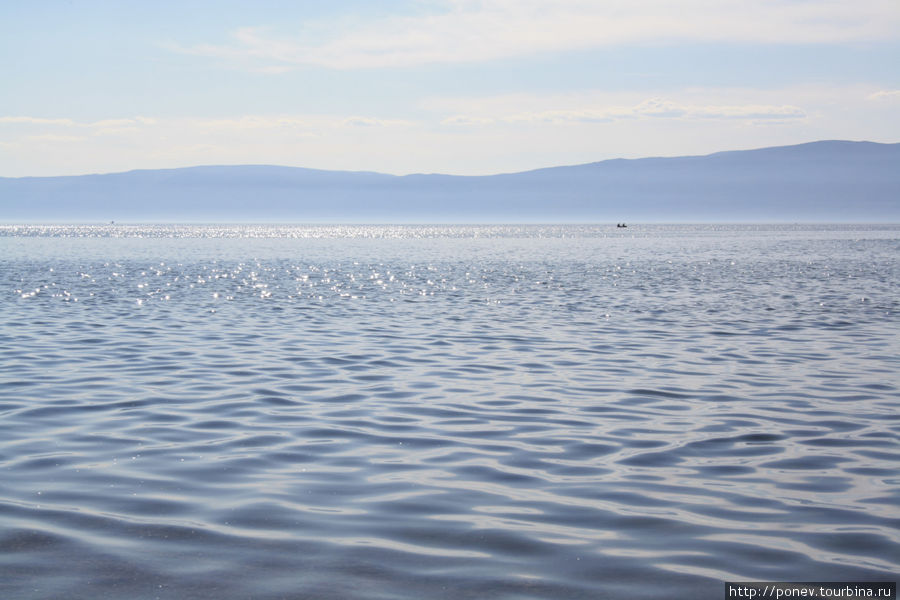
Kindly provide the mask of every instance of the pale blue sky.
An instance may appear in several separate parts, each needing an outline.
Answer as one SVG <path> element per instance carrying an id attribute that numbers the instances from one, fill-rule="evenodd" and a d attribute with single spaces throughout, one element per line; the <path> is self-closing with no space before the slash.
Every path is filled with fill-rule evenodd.
<path id="1" fill-rule="evenodd" d="M 482 174 L 624 157 L 692 154 L 830 139 L 900 142 L 900 3 L 895 0 L 629 0 L 456 0 L 292 2 L 181 1 L 128 2 L 122 1 L 0 1 L 0 176 L 56 175 L 212 164 L 274 164 L 331 169 Z"/>

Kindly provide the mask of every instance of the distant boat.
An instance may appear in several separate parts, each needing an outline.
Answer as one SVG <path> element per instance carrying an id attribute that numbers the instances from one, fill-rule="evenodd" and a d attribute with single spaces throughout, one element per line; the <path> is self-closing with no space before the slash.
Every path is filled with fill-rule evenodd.
<path id="1" fill-rule="evenodd" d="M 617 228 L 625 228 L 628 226 L 624 223 L 617 223 Z"/>

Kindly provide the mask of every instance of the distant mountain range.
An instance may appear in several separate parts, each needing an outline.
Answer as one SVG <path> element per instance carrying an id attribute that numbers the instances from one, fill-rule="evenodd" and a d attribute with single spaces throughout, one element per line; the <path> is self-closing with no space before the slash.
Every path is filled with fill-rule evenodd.
<path id="1" fill-rule="evenodd" d="M 433 174 L 398 176 L 368 172 L 329 171 L 277 166 L 208 166 L 79 176 L 0 178 L 0 222 L 161 222 L 433 223 L 702 222 L 900 222 L 900 144 L 839 141 L 821 141 L 807 144 L 671 158 L 622 159 L 488 176 L 456 176 Z"/>

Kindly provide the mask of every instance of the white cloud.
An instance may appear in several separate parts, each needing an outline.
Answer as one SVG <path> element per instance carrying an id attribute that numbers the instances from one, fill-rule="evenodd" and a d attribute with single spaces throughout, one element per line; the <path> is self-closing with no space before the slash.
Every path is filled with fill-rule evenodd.
<path id="1" fill-rule="evenodd" d="M 575 109 L 573 110 L 549 110 L 537 112 L 522 112 L 500 117 L 498 121 L 509 123 L 555 123 L 578 122 L 610 122 L 613 118 L 612 111 L 592 109 Z M 475 120 L 474 116 L 468 119 Z"/>
<path id="2" fill-rule="evenodd" d="M 51 143 L 61 143 L 82 142 L 88 139 L 82 136 L 60 135 L 47 133 L 49 134 L 32 135 L 24 137 L 27 142 Z"/>
<path id="3" fill-rule="evenodd" d="M 455 115 L 450 117 L 446 118 L 441 121 L 441 125 L 456 126 L 489 125 L 495 122 L 495 119 L 483 117 L 477 117 L 465 115 Z"/>
<path id="4" fill-rule="evenodd" d="M 220 119 L 183 119 L 184 125 L 190 128 L 195 128 L 206 131 L 233 132 L 256 130 L 272 130 L 291 133 L 291 135 L 304 131 L 308 133 L 319 132 L 344 128 L 367 127 L 387 128 L 394 127 L 404 127 L 412 125 L 410 121 L 398 119 L 386 119 L 363 116 L 333 116 L 329 115 L 271 116 L 248 115 L 234 118 Z"/>
<path id="5" fill-rule="evenodd" d="M 114 127 L 124 127 L 133 126 L 141 124 L 152 124 L 153 120 L 144 117 L 126 118 L 114 118 L 106 119 L 90 122 L 81 122 L 68 118 L 49 118 L 26 116 L 0 116 L 0 125 L 48 126 L 53 126 L 71 128 L 93 128 L 102 129 Z"/>
<path id="6" fill-rule="evenodd" d="M 660 119 L 738 119 L 758 121 L 775 120 L 779 121 L 801 119 L 807 116 L 805 111 L 797 106 L 757 104 L 725 105 L 706 104 L 702 105 L 678 102 L 662 98 L 651 98 L 629 106 L 593 103 L 589 106 L 580 106 L 572 108 L 523 111 L 506 114 L 474 115 L 461 113 L 445 119 L 440 123 L 447 125 L 461 125 L 478 126 L 496 123 L 550 123 L 554 124 L 575 123 L 608 123 L 616 120 L 645 118 Z M 554 102 L 552 98 L 544 102 Z"/>
<path id="7" fill-rule="evenodd" d="M 119 136 L 135 134 L 142 130 L 138 127 L 103 127 L 105 128 L 100 128 L 93 132 L 93 135 L 98 136 Z"/>
<path id="8" fill-rule="evenodd" d="M 47 125 L 70 126 L 75 126 L 76 123 L 70 119 L 60 119 L 44 118 L 24 116 L 0 116 L 0 125 L 7 124 L 36 125 Z"/>
<path id="9" fill-rule="evenodd" d="M 66 118 L 47 118 L 24 116 L 0 116 L 0 163 L 6 170 L 0 176 L 28 174 L 50 175 L 206 164 L 289 164 L 327 168 L 341 168 L 340 161 L 349 159 L 362 165 L 374 155 L 386 155 L 394 136 L 415 129 L 417 124 L 410 121 L 361 115 L 243 115 L 230 118 L 150 117 L 116 118 L 82 121 Z"/>
<path id="10" fill-rule="evenodd" d="M 695 119 L 738 119 L 761 120 L 780 120 L 801 119 L 807 116 L 803 109 L 795 106 L 785 105 L 766 105 L 756 104 L 734 105 L 683 105 L 668 101 L 653 100 L 634 107 L 635 113 L 642 116 L 667 117 Z"/>
<path id="11" fill-rule="evenodd" d="M 878 91 L 869 95 L 867 98 L 871 100 L 900 100 L 900 90 L 884 90 L 882 91 Z"/>
<path id="12" fill-rule="evenodd" d="M 429 5 L 436 10 L 424 15 L 387 17 L 368 22 L 342 20 L 308 23 L 294 34 L 278 34 L 267 28 L 249 27 L 234 31 L 234 45 L 220 46 L 205 44 L 190 46 L 168 45 L 174 51 L 263 65 L 253 69 L 276 74 L 304 64 L 340 69 L 403 67 L 439 63 L 475 62 L 534 54 L 633 43 L 718 42 L 801 43 L 827 43 L 900 39 L 900 4 L 895 0 L 818 0 L 814 2 L 775 0 L 609 0 L 449 0 Z"/>
<path id="13" fill-rule="evenodd" d="M 608 158 L 700 154 L 723 150 L 770 146 L 825 139 L 862 139 L 895 143 L 900 137 L 896 101 L 874 101 L 898 97 L 874 86 L 845 86 L 793 86 L 780 89 L 722 88 L 659 89 L 646 93 L 597 90 L 574 93 L 519 94 L 429 99 L 416 107 L 416 120 L 400 120 L 384 114 L 318 114 L 238 115 L 228 118 L 158 117 L 120 117 L 78 121 L 70 118 L 0 117 L 0 176 L 51 175 L 177 167 L 204 164 L 277 164 L 329 169 L 366 170 L 394 173 L 427 172 L 486 174 L 565 164 L 587 163 Z"/>
<path id="14" fill-rule="evenodd" d="M 411 121 L 400 119 L 383 119 L 367 117 L 355 116 L 341 120 L 341 124 L 345 126 L 358 127 L 408 127 L 415 124 Z"/>
<path id="15" fill-rule="evenodd" d="M 91 127 L 102 128 L 125 127 L 134 125 L 138 122 L 134 119 L 106 119 L 86 124 L 86 126 Z"/>
<path id="16" fill-rule="evenodd" d="M 187 117 L 160 119 L 139 116 L 132 118 L 114 118 L 81 122 L 67 118 L 44 118 L 24 116 L 0 116 L 0 125 L 29 125 L 31 129 L 86 130 L 96 135 L 103 135 L 129 133 L 178 127 L 187 130 L 207 132 L 236 132 L 252 130 L 291 130 L 292 135 L 298 130 L 329 130 L 351 127 L 406 127 L 412 125 L 411 121 L 399 119 L 388 119 L 357 115 L 345 116 L 317 115 L 283 115 L 279 116 L 245 115 L 232 118 L 191 118 Z"/>
<path id="17" fill-rule="evenodd" d="M 282 116 L 278 117 L 248 115 L 234 118 L 212 119 L 187 119 L 185 125 L 208 131 L 234 131 L 268 129 L 299 129 L 314 127 L 313 121 L 303 118 Z"/>

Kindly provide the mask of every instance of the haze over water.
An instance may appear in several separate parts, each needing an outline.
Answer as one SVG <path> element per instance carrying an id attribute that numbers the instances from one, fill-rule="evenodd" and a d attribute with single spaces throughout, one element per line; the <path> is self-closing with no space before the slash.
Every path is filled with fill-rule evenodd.
<path id="1" fill-rule="evenodd" d="M 109 226 L 0 226 L 0 598 L 614 598 L 723 597 L 723 581 L 894 581 L 900 565 L 900 363 L 898 301 L 900 226 L 377 226 Z"/>

